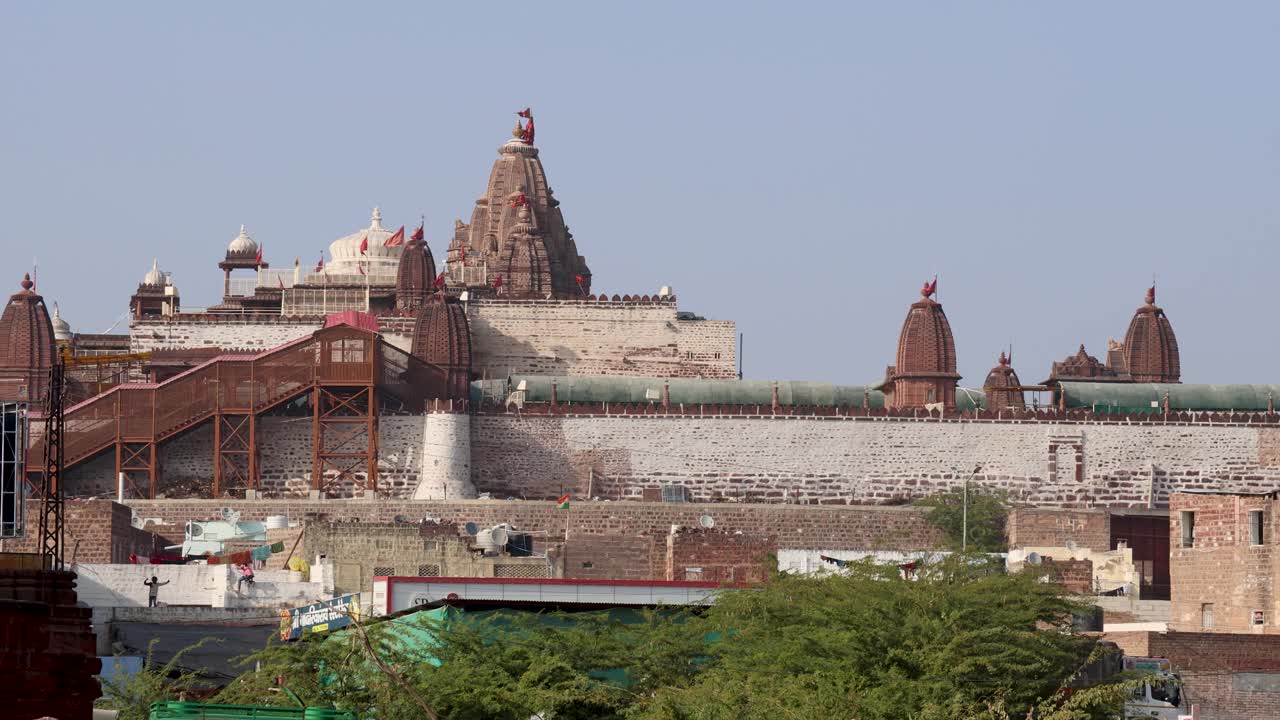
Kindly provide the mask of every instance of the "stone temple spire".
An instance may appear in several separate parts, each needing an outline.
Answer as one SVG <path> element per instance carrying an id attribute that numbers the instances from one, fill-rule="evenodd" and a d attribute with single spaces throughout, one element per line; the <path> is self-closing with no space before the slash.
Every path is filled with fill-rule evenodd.
<path id="1" fill-rule="evenodd" d="M 422 388 L 428 398 L 465 400 L 468 396 L 471 378 L 471 341 L 465 309 L 461 303 L 442 292 L 435 292 L 417 309 L 411 349 L 412 355 L 423 362 L 424 377 L 413 378 L 415 386 Z"/>
<path id="2" fill-rule="evenodd" d="M 437 277 L 436 263 L 430 249 L 420 234 L 421 228 L 415 232 L 405 246 L 400 258 L 397 270 L 396 293 L 397 310 L 406 311 L 414 311 L 425 303 L 428 296 L 435 289 L 433 284 Z"/>
<path id="3" fill-rule="evenodd" d="M 1128 371 L 1134 382 L 1147 383 L 1180 383 L 1180 359 L 1177 341 L 1169 321 L 1163 310 L 1155 304 L 1155 285 L 1147 291 L 1144 304 L 1136 310 L 1125 337 L 1123 348 Z"/>
<path id="4" fill-rule="evenodd" d="M 49 371 L 55 361 L 57 352 L 52 323 L 42 297 L 35 292 L 29 275 L 24 275 L 18 292 L 11 296 L 0 317 L 0 400 L 27 402 L 35 409 L 42 409 L 47 396 Z"/>
<path id="5" fill-rule="evenodd" d="M 892 406 L 898 408 L 920 408 L 927 404 L 942 403 L 948 409 L 954 409 L 957 383 L 961 376 L 957 372 L 957 362 L 953 335 L 942 306 L 931 297 L 937 290 L 937 278 L 920 289 L 922 298 L 911 305 L 900 334 L 895 365 L 890 368 L 885 389 L 892 394 Z"/>
<path id="6" fill-rule="evenodd" d="M 1011 364 L 1011 358 L 1002 351 L 999 356 L 996 366 L 989 371 L 983 386 L 983 390 L 986 397 L 988 409 L 997 410 L 1008 408 L 1014 408 L 1021 409 L 1025 407 L 1025 397 L 1023 391 L 1012 389 L 1022 385 Z"/>
<path id="7" fill-rule="evenodd" d="M 580 255 L 546 179 L 538 149 L 533 145 L 532 114 L 524 110 L 519 116 L 528 118 L 528 125 L 513 132 L 513 137 L 499 148 L 484 195 L 478 199 L 469 224 L 458 224 L 447 254 L 448 277 L 450 286 L 481 287 L 501 286 L 502 295 L 524 297 L 577 297 L 590 292 L 591 274 L 584 258 Z"/>

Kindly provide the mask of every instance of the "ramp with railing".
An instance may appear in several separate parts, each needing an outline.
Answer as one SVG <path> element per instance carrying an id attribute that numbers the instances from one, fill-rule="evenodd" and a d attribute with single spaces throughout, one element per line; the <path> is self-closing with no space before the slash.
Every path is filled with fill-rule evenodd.
<path id="1" fill-rule="evenodd" d="M 409 354 L 384 342 L 377 333 L 339 324 L 259 354 L 231 354 L 218 356 L 163 382 L 120 385 L 64 410 L 64 469 L 70 469 L 114 448 L 117 476 L 122 472 L 137 493 L 154 497 L 159 475 L 156 446 L 204 422 L 215 422 L 215 455 L 212 468 L 214 497 L 224 490 L 257 487 L 257 417 L 305 394 L 313 408 L 314 448 L 313 489 L 322 490 L 326 482 L 357 480 L 369 489 L 376 488 L 378 399 L 381 393 L 407 411 L 421 410 L 426 400 L 414 379 L 425 376 L 425 365 Z M 327 452 L 326 437 L 340 424 L 345 445 L 341 452 Z M 31 447 L 29 469 L 42 467 L 44 452 L 42 437 Z M 359 453 L 351 451 L 354 423 L 363 423 L 362 438 L 366 441 Z M 327 455 L 342 458 L 336 468 Z M 146 491 L 137 485 L 137 479 L 145 479 Z"/>

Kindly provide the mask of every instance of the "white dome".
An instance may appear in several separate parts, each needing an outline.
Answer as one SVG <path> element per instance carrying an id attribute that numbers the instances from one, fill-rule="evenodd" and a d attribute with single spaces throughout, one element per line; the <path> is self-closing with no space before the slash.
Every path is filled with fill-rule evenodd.
<path id="1" fill-rule="evenodd" d="M 227 253 L 230 255 L 255 255 L 258 250 L 258 245 L 251 237 L 247 235 L 245 226 L 241 225 L 239 234 L 231 242 L 228 247 Z"/>
<path id="2" fill-rule="evenodd" d="M 58 304 L 55 301 L 51 321 L 55 341 L 70 341 L 72 338 L 72 332 L 69 324 L 61 318 Z"/>
<path id="3" fill-rule="evenodd" d="M 334 241 L 329 248 L 332 261 L 327 268 L 331 272 L 358 274 L 360 264 L 364 263 L 366 270 L 372 274 L 395 274 L 404 245 L 388 247 L 383 243 L 395 233 L 382 227 L 380 209 L 375 207 L 372 213 L 370 226 Z M 360 252 L 360 246 L 367 237 L 367 248 L 364 256 Z"/>
<path id="4" fill-rule="evenodd" d="M 147 272 L 142 282 L 144 285 L 161 286 L 166 285 L 166 275 L 162 272 L 158 266 L 158 260 L 153 259 L 153 265 L 150 271 Z"/>

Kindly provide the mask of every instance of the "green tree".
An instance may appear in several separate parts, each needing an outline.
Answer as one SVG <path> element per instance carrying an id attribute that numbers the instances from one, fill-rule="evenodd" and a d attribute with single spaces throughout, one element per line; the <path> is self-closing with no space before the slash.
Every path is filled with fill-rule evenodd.
<path id="1" fill-rule="evenodd" d="M 1060 696 L 1059 692 L 1085 665 L 1097 641 L 1071 632 L 1070 613 L 1077 605 L 1032 574 L 1009 575 L 984 557 L 955 557 L 920 568 L 912 581 L 901 580 L 898 568 L 855 562 L 844 575 L 825 577 L 784 577 L 760 592 L 740 592 L 724 595 L 705 620 L 723 636 L 712 648 L 713 663 L 687 688 L 665 688 L 634 716 L 654 720 L 727 720 L 731 718 L 856 718 L 866 720 L 952 720 L 956 718 L 1093 718 L 1120 708 L 1119 695 L 1107 688 Z"/>
<path id="2" fill-rule="evenodd" d="M 938 528 L 944 533 L 948 546 L 954 550 L 959 550 L 965 545 L 962 541 L 966 524 L 968 537 L 967 549 L 976 552 L 1001 552 L 1007 550 L 1006 523 L 1009 510 L 1008 494 L 1003 490 L 985 488 L 971 484 L 967 493 L 967 523 L 965 518 L 966 512 L 965 490 L 961 488 L 933 494 L 920 500 L 915 504 L 930 508 L 927 517 L 928 522 Z"/>
<path id="3" fill-rule="evenodd" d="M 179 651 L 165 664 L 157 666 L 154 660 L 155 647 L 158 641 L 154 639 L 150 642 L 140 672 L 131 676 L 118 672 L 113 680 L 99 677 L 104 697 L 98 701 L 99 708 L 119 710 L 119 720 L 148 720 L 150 705 L 155 702 L 178 699 L 185 693 L 202 685 L 203 675 L 199 669 L 188 669 L 183 667 L 182 660 L 188 654 L 211 642 L 218 642 L 217 638 L 206 638 Z"/>
<path id="4" fill-rule="evenodd" d="M 842 574 L 816 577 L 781 576 L 760 589 L 726 592 L 701 615 L 677 611 L 650 612 L 624 623 L 612 613 L 540 616 L 526 613 L 497 613 L 483 620 L 428 619 L 426 613 L 361 624 L 348 631 L 285 646 L 274 644 L 249 659 L 255 668 L 222 693 L 218 702 L 293 704 L 273 687 L 278 676 L 307 704 L 349 709 L 384 720 L 437 717 L 452 720 L 573 720 L 589 718 L 640 720 L 717 720 L 733 718 L 856 718 L 860 720 L 1011 720 L 1088 720 L 1116 715 L 1123 703 L 1123 686 L 1110 686 L 1063 694 L 1098 647 L 1096 639 L 1073 632 L 1069 621 L 1078 604 L 1031 572 L 1008 575 L 1001 564 L 982 555 L 957 555 L 919 567 L 908 580 L 898 567 L 854 562 Z"/>

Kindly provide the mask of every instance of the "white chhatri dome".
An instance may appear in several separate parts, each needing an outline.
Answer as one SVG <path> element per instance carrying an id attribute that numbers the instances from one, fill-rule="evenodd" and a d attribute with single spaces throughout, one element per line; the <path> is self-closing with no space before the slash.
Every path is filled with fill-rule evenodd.
<path id="1" fill-rule="evenodd" d="M 162 286 L 166 284 L 166 275 L 159 268 L 157 259 L 153 259 L 153 265 L 150 271 L 147 272 L 141 284 L 155 286 Z"/>
<path id="2" fill-rule="evenodd" d="M 245 226 L 242 224 L 238 235 L 231 242 L 228 247 L 227 255 L 256 255 L 258 249 L 258 245 L 251 237 L 247 235 Z"/>
<path id="3" fill-rule="evenodd" d="M 60 317 L 60 313 L 58 303 L 54 302 L 53 311 L 51 321 L 55 341 L 70 341 L 72 338 L 72 332 L 69 323 Z"/>
<path id="4" fill-rule="evenodd" d="M 383 227 L 380 209 L 375 207 L 372 213 L 370 226 L 334 241 L 329 248 L 332 261 L 326 268 L 328 272 L 358 275 L 361 262 L 369 275 L 394 275 L 398 266 L 400 256 L 403 252 L 403 245 L 387 248 L 384 243 L 395 233 Z M 362 241 L 367 238 L 367 248 L 365 254 L 361 256 L 360 249 Z"/>

